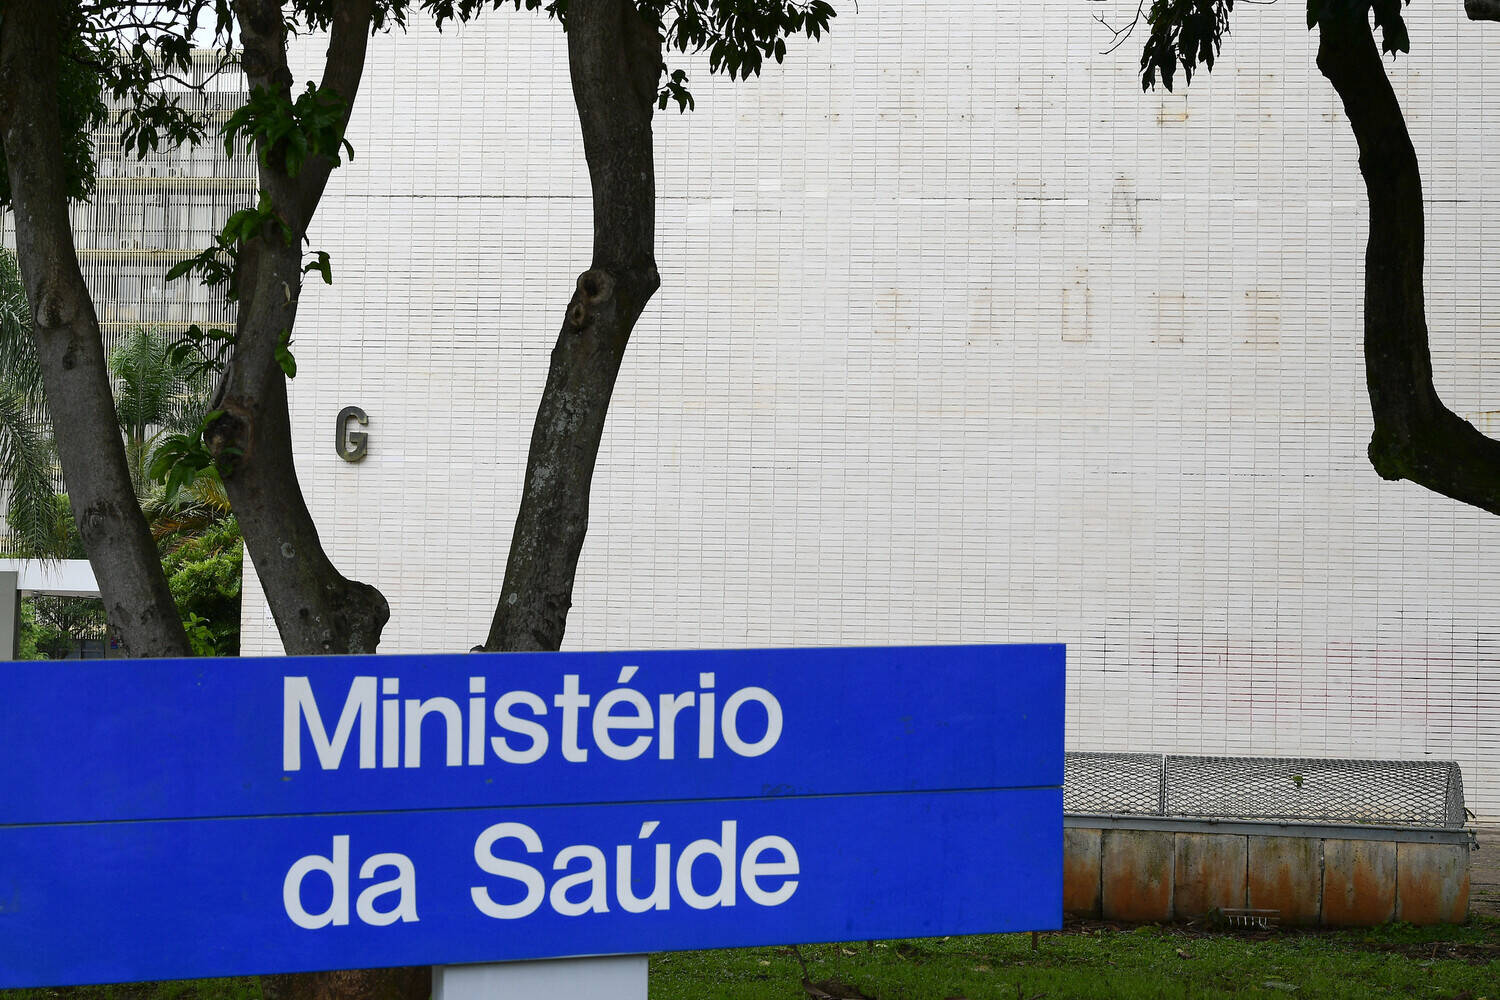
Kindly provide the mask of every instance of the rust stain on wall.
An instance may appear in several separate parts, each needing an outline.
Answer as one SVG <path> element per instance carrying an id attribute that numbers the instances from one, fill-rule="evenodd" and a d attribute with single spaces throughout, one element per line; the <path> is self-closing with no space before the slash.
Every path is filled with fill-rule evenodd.
<path id="1" fill-rule="evenodd" d="M 1064 828 L 1063 913 L 1075 916 L 1097 918 L 1100 913 L 1102 831 L 1097 829 Z"/>
<path id="2" fill-rule="evenodd" d="M 1178 833 L 1175 841 L 1174 912 L 1177 919 L 1197 917 L 1217 909 L 1245 907 L 1247 874 L 1247 837 L 1242 835 Z"/>
<path id="3" fill-rule="evenodd" d="M 1312 838 L 1249 836 L 1247 847 L 1247 907 L 1280 911 L 1280 924 L 1312 926 L 1318 923 L 1322 907 L 1322 870 L 1321 841 Z"/>
<path id="4" fill-rule="evenodd" d="M 1336 926 L 1369 926 L 1388 922 L 1395 917 L 1396 887 L 1396 844 L 1389 842 L 1334 840 L 1324 841 L 1324 882 L 1323 923 Z"/>
<path id="5" fill-rule="evenodd" d="M 1460 923 L 1467 918 L 1470 896 L 1470 857 L 1468 844 L 1398 844 L 1392 841 L 1336 840 L 1309 837 L 1152 830 L 1066 828 L 1064 846 L 1064 912 L 1076 916 L 1095 916 L 1132 923 L 1195 919 L 1215 910 L 1240 909 L 1275 911 L 1278 923 L 1285 926 L 1367 926 L 1397 919 L 1419 924 Z"/>
<path id="6" fill-rule="evenodd" d="M 1468 845 L 1400 843 L 1396 845 L 1396 919 L 1415 924 L 1457 923 L 1467 919 L 1469 896 Z"/>
<path id="7" fill-rule="evenodd" d="M 1158 922 L 1170 920 L 1172 916 L 1173 880 L 1175 862 L 1174 835 L 1166 832 L 1130 830 L 1104 830 L 1102 837 L 1101 911 L 1105 919 L 1139 922 Z"/>

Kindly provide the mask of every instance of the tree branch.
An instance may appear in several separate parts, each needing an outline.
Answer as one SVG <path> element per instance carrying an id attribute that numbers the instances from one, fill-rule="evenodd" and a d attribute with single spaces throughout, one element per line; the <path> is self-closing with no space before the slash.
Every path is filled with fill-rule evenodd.
<path id="1" fill-rule="evenodd" d="M 1474 20 L 1500 21 L 1500 0 L 1465 0 L 1465 9 L 1469 19 Z"/>
<path id="2" fill-rule="evenodd" d="M 594 237 L 592 267 L 580 276 L 552 355 L 550 370 L 534 426 L 522 496 L 497 609 L 484 648 L 491 650 L 557 650 L 564 634 L 578 562 L 587 528 L 592 477 L 611 396 L 633 327 L 661 281 L 654 260 L 654 158 L 651 127 L 664 46 L 658 29 L 640 16 L 631 0 L 572 0 L 567 21 L 569 64 L 593 191 Z"/>
<path id="3" fill-rule="evenodd" d="M 1443 404 L 1434 385 L 1424 301 L 1424 220 L 1419 164 L 1398 102 L 1377 47 L 1364 9 L 1356 14 L 1323 13 L 1317 65 L 1339 94 L 1360 149 L 1359 165 L 1367 187 L 1370 217 L 1365 266 L 1364 323 L 1366 378 L 1376 427 L 1369 446 L 1369 460 L 1383 479 L 1407 479 L 1438 493 L 1500 515 L 1500 443 L 1486 437 Z"/>
<path id="4" fill-rule="evenodd" d="M 338 96 L 344 103 L 339 131 L 341 136 L 347 129 L 362 78 L 376 5 L 375 0 L 345 0 L 334 7 L 330 36 L 320 90 Z M 309 223 L 335 166 L 334 161 L 324 156 L 316 156 L 309 159 L 299 176 L 300 184 L 298 214 Z"/>
<path id="5" fill-rule="evenodd" d="M 270 198 L 273 211 L 292 229 L 290 241 L 273 225 L 242 246 L 238 263 L 239 306 L 234 350 L 215 403 L 224 414 L 210 425 L 204 438 L 219 467 L 250 554 L 288 654 L 373 653 L 390 612 L 385 598 L 372 586 L 345 578 L 328 558 L 301 491 L 292 454 L 286 380 L 276 354 L 294 329 L 302 282 L 302 240 L 332 168 L 332 161 L 309 159 L 296 177 L 290 176 L 279 149 L 261 150 L 260 185 Z M 287 63 L 286 32 L 279 0 L 234 0 L 243 46 L 242 63 L 251 86 L 289 98 L 293 78 Z M 348 89 L 350 102 L 361 73 L 374 4 L 372 0 L 338 0 L 328 74 Z"/>

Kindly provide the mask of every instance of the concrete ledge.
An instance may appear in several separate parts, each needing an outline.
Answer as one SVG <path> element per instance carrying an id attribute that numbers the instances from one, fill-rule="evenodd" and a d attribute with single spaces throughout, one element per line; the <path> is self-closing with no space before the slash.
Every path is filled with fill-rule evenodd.
<path id="1" fill-rule="evenodd" d="M 1214 910 L 1235 909 L 1246 907 L 1248 838 L 1236 835 L 1185 832 L 1175 835 L 1174 891 L 1173 910 L 1176 916 L 1203 916 Z"/>
<path id="2" fill-rule="evenodd" d="M 1342 840 L 1324 841 L 1324 884 L 1322 922 L 1328 926 L 1370 926 L 1386 923 L 1394 919 L 1396 906 L 1396 844 L 1391 842 Z"/>
<path id="3" fill-rule="evenodd" d="M 58 596 L 98 597 L 100 592 L 89 560 L 66 560 L 52 561 L 9 559 L 0 559 L 0 571 L 17 573 L 15 588 L 25 594 L 42 594 Z"/>
<path id="4" fill-rule="evenodd" d="M 1425 845 L 1398 843 L 1396 847 L 1397 888 L 1396 897 L 1396 919 L 1415 924 L 1459 923 L 1465 920 L 1469 908 L 1470 888 L 1470 853 L 1467 847 L 1452 845 Z"/>
<path id="5" fill-rule="evenodd" d="M 1102 830 L 1081 828 L 1064 828 L 1064 868 L 1063 911 L 1091 919 L 1101 916 L 1101 873 Z"/>
<path id="6" fill-rule="evenodd" d="M 1250 908 L 1280 911 L 1280 923 L 1291 926 L 1316 926 L 1321 922 L 1323 883 L 1323 839 L 1311 837 L 1247 836 L 1248 857 L 1247 904 Z"/>
<path id="7" fill-rule="evenodd" d="M 1107 830 L 1102 832 L 1101 869 L 1101 912 L 1105 919 L 1133 922 L 1158 922 L 1172 919 L 1175 859 L 1173 834 L 1157 831 Z"/>
<path id="8" fill-rule="evenodd" d="M 1397 919 L 1420 924 L 1463 922 L 1468 913 L 1470 853 L 1474 839 L 1470 831 L 1195 820 L 1070 814 L 1065 816 L 1064 911 L 1072 915 L 1135 922 L 1155 922 L 1200 918 L 1215 911 L 1244 908 L 1275 911 L 1281 925 L 1363 926 Z"/>

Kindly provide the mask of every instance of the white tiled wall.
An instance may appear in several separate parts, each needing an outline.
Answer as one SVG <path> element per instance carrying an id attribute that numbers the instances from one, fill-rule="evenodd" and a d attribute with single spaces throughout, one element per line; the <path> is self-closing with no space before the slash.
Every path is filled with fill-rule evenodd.
<path id="1" fill-rule="evenodd" d="M 1359 341 L 1365 208 L 1353 143 L 1297 6 L 1243 6 L 1218 69 L 1178 95 L 1139 92 L 1139 38 L 1108 55 L 1095 4 L 864 0 L 841 6 L 831 39 L 793 45 L 786 65 L 740 86 L 694 72 L 697 112 L 658 116 L 659 262 L 665 284 L 636 331 L 609 419 L 567 647 L 604 648 L 1061 640 L 1070 646 L 1068 745 L 1080 749 L 1453 758 L 1463 763 L 1473 809 L 1500 817 L 1500 520 L 1374 473 L 1363 455 L 1370 428 Z M 423 26 L 376 43 L 352 135 L 359 157 L 334 176 L 313 243 L 333 253 L 336 285 L 310 291 L 296 332 L 293 401 L 304 489 L 340 567 L 382 588 L 395 610 L 382 649 L 461 651 L 482 640 L 498 590 L 535 408 L 564 307 L 590 248 L 589 193 L 558 27 L 533 15 L 504 12 L 442 36 Z M 1416 54 L 1391 64 L 1425 168 L 1429 233 L 1428 307 L 1441 391 L 1460 413 L 1500 412 L 1500 278 L 1483 260 L 1500 230 L 1500 105 L 1482 94 L 1500 29 L 1470 26 L 1451 5 L 1408 7 Z M 350 466 L 333 454 L 334 414 L 351 403 L 369 412 L 370 458 Z M 280 651 L 254 584 L 245 606 L 247 653 Z"/>

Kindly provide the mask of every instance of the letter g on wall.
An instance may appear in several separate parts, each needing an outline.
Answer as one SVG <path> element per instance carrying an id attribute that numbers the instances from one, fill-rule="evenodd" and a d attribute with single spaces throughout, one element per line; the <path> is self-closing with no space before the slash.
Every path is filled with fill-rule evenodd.
<path id="1" fill-rule="evenodd" d="M 361 426 L 368 426 L 368 417 L 362 409 L 356 406 L 346 406 L 339 412 L 336 423 L 336 432 L 335 449 L 338 455 L 346 461 L 352 463 L 358 462 L 366 457 L 368 449 L 368 434 L 361 431 L 348 429 L 352 421 Z"/>

